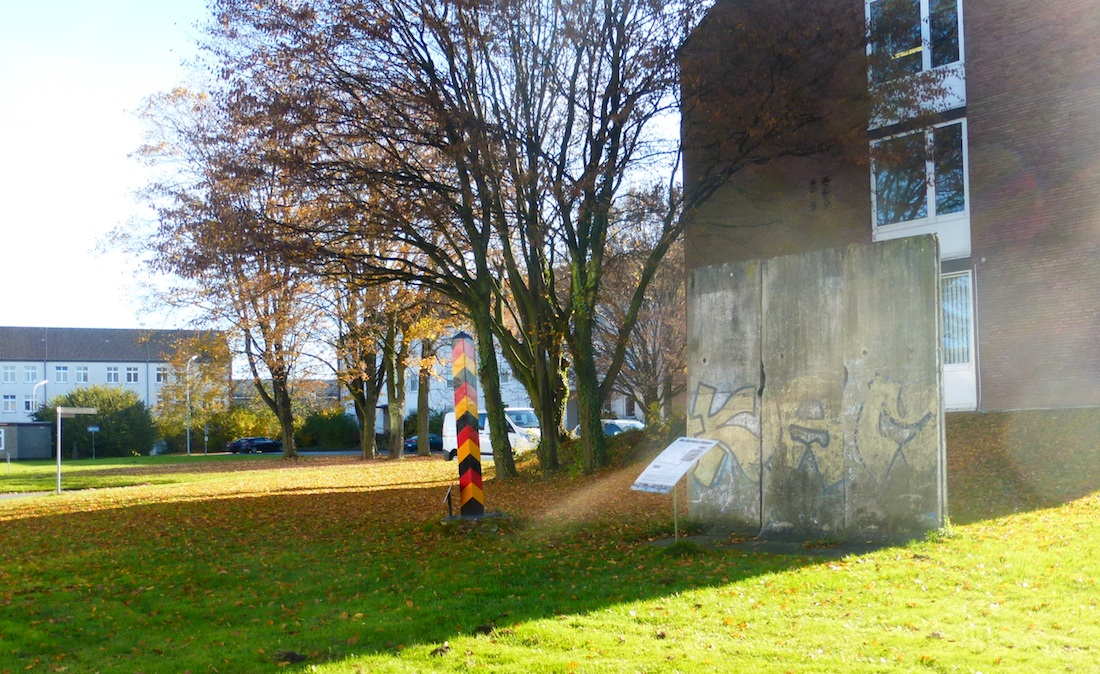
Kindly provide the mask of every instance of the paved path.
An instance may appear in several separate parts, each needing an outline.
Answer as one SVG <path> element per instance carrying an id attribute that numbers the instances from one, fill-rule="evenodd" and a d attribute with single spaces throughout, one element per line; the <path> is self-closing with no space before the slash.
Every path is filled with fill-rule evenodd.
<path id="1" fill-rule="evenodd" d="M 0 500 L 6 500 L 27 497 L 41 496 L 55 493 L 53 492 L 20 492 L 18 493 L 0 493 Z"/>

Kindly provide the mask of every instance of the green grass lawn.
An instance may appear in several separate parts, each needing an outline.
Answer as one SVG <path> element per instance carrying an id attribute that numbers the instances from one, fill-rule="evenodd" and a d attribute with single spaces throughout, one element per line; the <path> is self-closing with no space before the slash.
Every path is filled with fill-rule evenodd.
<path id="1" fill-rule="evenodd" d="M 1034 457 L 1038 425 L 1089 432 L 1088 422 L 975 415 L 949 423 L 949 480 L 954 527 L 910 544 L 850 555 L 835 549 L 797 548 L 790 554 L 758 554 L 728 543 L 711 546 L 653 544 L 672 534 L 671 498 L 628 491 L 644 464 L 634 463 L 591 476 L 544 479 L 534 474 L 486 486 L 488 508 L 509 515 L 477 523 L 443 523 L 445 490 L 456 480 L 455 464 L 436 459 L 365 462 L 350 458 L 279 460 L 273 457 L 168 458 L 64 464 L 66 489 L 87 474 L 89 488 L 0 502 L 0 672 L 407 672 L 434 671 L 554 672 L 1091 672 L 1100 660 L 1100 478 L 1093 469 L 1065 470 L 1098 451 L 1060 437 L 1058 461 Z M 0 464 L 0 493 L 53 466 L 14 466 L 10 476 Z"/>

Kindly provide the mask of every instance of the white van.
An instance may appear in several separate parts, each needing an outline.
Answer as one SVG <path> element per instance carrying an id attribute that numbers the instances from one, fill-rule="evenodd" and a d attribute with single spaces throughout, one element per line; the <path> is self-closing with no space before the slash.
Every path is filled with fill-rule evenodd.
<path id="1" fill-rule="evenodd" d="M 507 432 L 509 443 L 515 453 L 519 454 L 536 448 L 541 438 L 541 431 L 537 417 L 532 408 L 508 407 L 504 411 L 508 427 Z M 453 460 L 457 454 L 457 436 L 455 414 L 452 410 L 445 415 L 442 432 L 443 448 L 444 455 L 447 460 Z M 486 411 L 480 411 L 479 416 L 479 440 L 481 461 L 493 461 L 492 449 Z"/>

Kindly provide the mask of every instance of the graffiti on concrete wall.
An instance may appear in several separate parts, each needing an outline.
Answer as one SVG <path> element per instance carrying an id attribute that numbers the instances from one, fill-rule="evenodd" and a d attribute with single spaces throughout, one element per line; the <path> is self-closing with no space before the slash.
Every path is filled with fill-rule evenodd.
<path id="1" fill-rule="evenodd" d="M 688 414 L 688 435 L 722 441 L 696 468 L 689 480 L 689 503 L 694 516 L 747 533 L 779 533 L 795 535 L 857 535 L 888 539 L 940 526 L 946 513 L 941 391 L 938 356 L 938 253 L 934 245 L 917 237 L 805 259 L 766 260 L 754 286 L 749 270 L 730 264 L 708 274 L 707 279 L 737 279 L 723 299 L 713 282 L 706 285 L 707 307 L 727 307 L 736 312 L 737 340 L 722 339 L 720 318 L 703 311 L 689 329 L 696 354 L 689 353 L 692 393 Z M 819 304 L 805 303 L 807 288 L 823 296 Z M 759 382 L 751 375 L 759 362 Z"/>
<path id="2" fill-rule="evenodd" d="M 921 522 L 928 527 L 938 526 L 939 517 L 935 509 L 939 467 L 935 449 L 939 441 L 932 401 L 923 402 L 902 383 L 875 371 L 868 379 L 852 378 L 845 395 L 851 402 L 852 432 L 844 454 L 853 483 L 858 489 L 850 499 L 848 517 L 862 529 L 890 528 L 888 522 L 900 520 Z"/>
<path id="3" fill-rule="evenodd" d="M 763 498 L 763 527 L 773 531 L 826 533 L 843 529 L 845 475 L 842 451 L 843 427 L 836 400 L 802 399 L 766 389 L 764 393 L 765 409 L 765 432 L 763 446 L 765 464 Z"/>
<path id="4" fill-rule="evenodd" d="M 758 527 L 760 507 L 760 425 L 758 392 L 756 386 L 741 386 L 724 393 L 714 386 L 700 383 L 692 395 L 688 417 L 688 436 L 718 439 L 722 443 L 704 457 L 688 479 L 692 512 L 704 519 L 722 519 L 738 527 L 742 523 L 750 523 Z"/>

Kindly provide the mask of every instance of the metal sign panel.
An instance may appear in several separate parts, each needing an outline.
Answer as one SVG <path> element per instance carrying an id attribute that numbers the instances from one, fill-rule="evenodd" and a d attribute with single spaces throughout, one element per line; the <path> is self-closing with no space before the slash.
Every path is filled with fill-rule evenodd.
<path id="1" fill-rule="evenodd" d="M 706 453 L 719 444 L 719 440 L 702 438 L 681 437 L 674 441 L 653 460 L 631 486 L 631 490 L 664 494 L 670 493 L 677 483 Z"/>
<path id="2" fill-rule="evenodd" d="M 93 407 L 71 407 L 59 406 L 57 409 L 57 414 L 63 418 L 71 418 L 77 415 L 93 415 L 98 413 L 98 409 Z"/>

